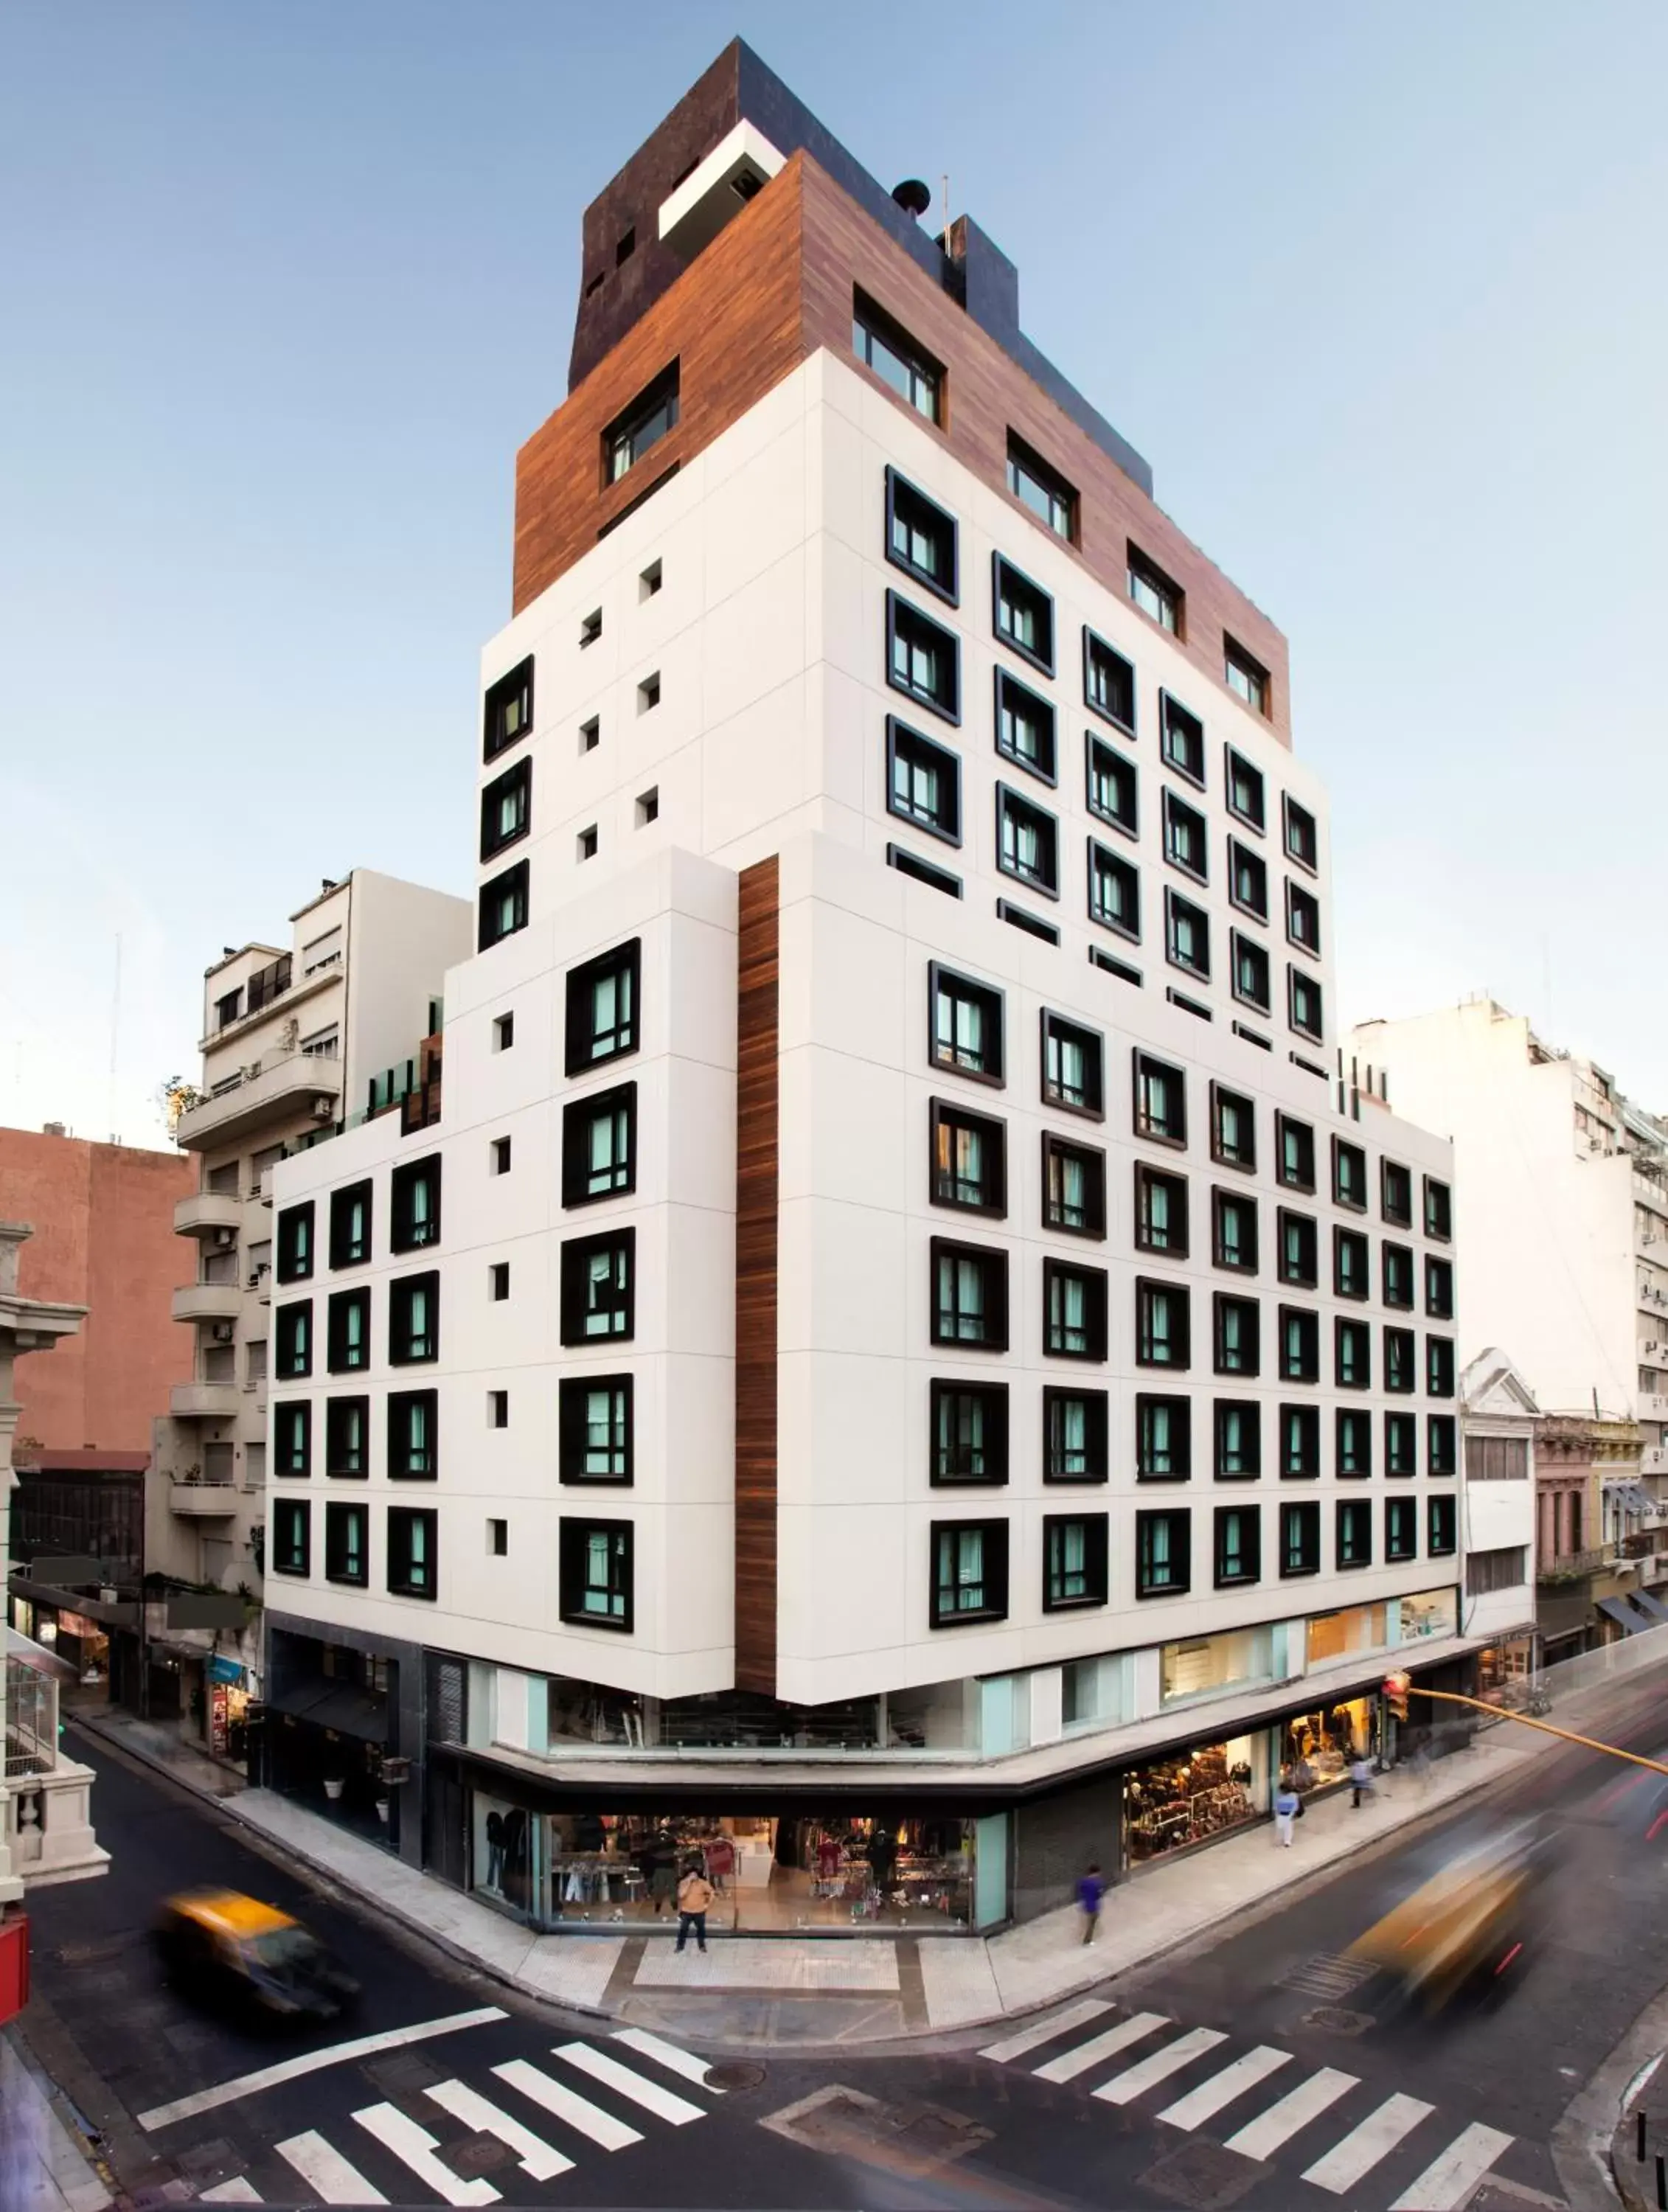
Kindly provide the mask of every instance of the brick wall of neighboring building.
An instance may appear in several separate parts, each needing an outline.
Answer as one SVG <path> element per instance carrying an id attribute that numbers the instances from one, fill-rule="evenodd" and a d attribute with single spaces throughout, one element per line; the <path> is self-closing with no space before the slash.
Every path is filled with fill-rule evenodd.
<path id="1" fill-rule="evenodd" d="M 27 1297 L 87 1305 L 88 1317 L 79 1332 L 47 1354 L 26 1355 L 16 1362 L 15 1387 L 21 1410 L 17 1438 L 20 1454 L 32 1443 L 52 1449 L 149 1451 L 152 1419 L 167 1410 L 170 1386 L 192 1375 L 192 1329 L 171 1317 L 171 1292 L 193 1275 L 192 1251 L 173 1231 L 174 1205 L 198 1188 L 198 1163 L 190 1157 L 0 1127 L 0 1218 L 27 1221 L 35 1232 L 21 1254 L 21 1287 Z"/>

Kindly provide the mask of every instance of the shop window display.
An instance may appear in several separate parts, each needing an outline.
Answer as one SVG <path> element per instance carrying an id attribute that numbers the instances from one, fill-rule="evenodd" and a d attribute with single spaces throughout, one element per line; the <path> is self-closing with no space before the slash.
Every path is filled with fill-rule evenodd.
<path id="1" fill-rule="evenodd" d="M 1301 1790 L 1321 1786 L 1347 1779 L 1350 1760 L 1359 1749 L 1375 1759 L 1379 1749 L 1379 1700 L 1375 1695 L 1341 1702 L 1294 1717 L 1284 1725 L 1281 1751 L 1282 1766 L 1293 1774 Z"/>
<path id="2" fill-rule="evenodd" d="M 1177 1757 L 1132 1770 L 1124 1779 L 1124 1843 L 1126 1860 L 1131 1868 L 1241 1827 L 1259 1818 L 1268 1795 L 1267 1730 L 1195 1748 Z"/>

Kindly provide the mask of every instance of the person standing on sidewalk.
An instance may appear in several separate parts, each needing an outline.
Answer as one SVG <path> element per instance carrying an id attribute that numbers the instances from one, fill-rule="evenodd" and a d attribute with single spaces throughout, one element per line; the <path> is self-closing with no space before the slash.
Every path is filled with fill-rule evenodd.
<path id="1" fill-rule="evenodd" d="M 1276 1844 L 1289 1849 L 1293 1843 L 1295 1820 L 1301 1808 L 1301 1799 L 1291 1777 L 1282 1773 L 1273 1800 L 1273 1811 Z"/>
<path id="2" fill-rule="evenodd" d="M 1352 1808 L 1359 1808 L 1373 1789 L 1374 1780 L 1372 1765 L 1364 1748 L 1358 1748 L 1353 1758 L 1350 1769 L 1352 1790 Z"/>
<path id="3" fill-rule="evenodd" d="M 1091 1863 L 1077 1883 L 1076 1894 L 1083 1921 L 1082 1943 L 1087 1944 L 1095 1940 L 1105 1884 L 1098 1863 Z"/>
<path id="4" fill-rule="evenodd" d="M 703 1954 L 707 1952 L 706 1929 L 707 1913 L 716 1894 L 711 1883 L 707 1880 L 698 1860 L 689 1861 L 678 1887 L 679 1933 L 674 1950 L 682 1954 L 691 1929 L 696 1935 L 698 1950 Z"/>

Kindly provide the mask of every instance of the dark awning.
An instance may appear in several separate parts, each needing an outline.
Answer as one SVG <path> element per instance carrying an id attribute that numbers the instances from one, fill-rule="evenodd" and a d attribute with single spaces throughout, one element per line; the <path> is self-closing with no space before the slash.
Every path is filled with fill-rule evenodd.
<path id="1" fill-rule="evenodd" d="M 1633 1609 L 1623 1599 L 1606 1597 L 1597 1601 L 1598 1609 L 1629 1633 L 1643 1632 L 1653 1624 L 1649 1620 Z"/>
<path id="2" fill-rule="evenodd" d="M 1648 1625 L 1657 1626 L 1668 1621 L 1668 1607 L 1653 1594 L 1642 1589 L 1635 1589 L 1628 1592 L 1628 1601 L 1634 1606 L 1643 1610 L 1647 1619 Z"/>
<path id="3" fill-rule="evenodd" d="M 384 1702 L 349 1686 L 314 1681 L 299 1685 L 269 1698 L 267 1710 L 381 1746 L 387 1740 L 388 1723 Z"/>

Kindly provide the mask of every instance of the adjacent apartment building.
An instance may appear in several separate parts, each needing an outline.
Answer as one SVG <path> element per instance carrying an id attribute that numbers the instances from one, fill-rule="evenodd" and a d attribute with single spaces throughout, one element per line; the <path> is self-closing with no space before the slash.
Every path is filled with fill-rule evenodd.
<path id="1" fill-rule="evenodd" d="M 541 1926 L 646 1914 L 672 1848 L 703 1851 L 740 1926 L 990 1926 L 1062 1899 L 1086 1855 L 1131 1867 L 1257 1817 L 1283 1758 L 1340 1774 L 1351 1744 L 1382 1741 L 1379 1680 L 1392 1661 L 1457 1680 L 1477 1645 L 1462 1601 L 1452 1152 L 1358 1100 L 1336 1079 L 1326 795 L 1291 747 L 1285 639 L 1154 503 L 1149 468 L 1020 331 L 1015 267 L 969 218 L 929 234 L 921 186 L 885 191 L 746 47 L 732 46 L 587 210 L 569 395 L 518 456 L 513 618 L 483 655 L 475 951 L 447 976 L 445 1106 L 437 1127 L 374 1120 L 275 1168 L 266 1740 L 272 1780 Z"/>

